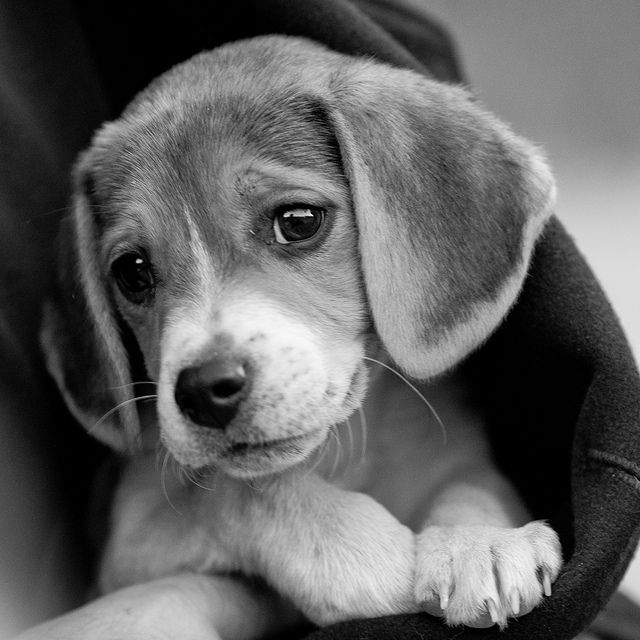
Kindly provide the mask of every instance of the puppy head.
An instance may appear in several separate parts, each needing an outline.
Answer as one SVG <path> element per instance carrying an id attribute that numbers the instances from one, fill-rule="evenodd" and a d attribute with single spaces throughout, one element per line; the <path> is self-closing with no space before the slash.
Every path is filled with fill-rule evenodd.
<path id="1" fill-rule="evenodd" d="M 464 91 L 377 63 L 346 57 L 299 38 L 267 37 L 232 44 L 196 57 L 168 72 L 137 97 L 119 120 L 103 127 L 77 165 L 74 213 L 64 274 L 73 292 L 49 310 L 43 336 L 50 367 L 77 416 L 89 427 L 101 420 L 95 433 L 115 446 L 131 447 L 138 429 L 131 390 L 131 351 L 140 353 L 148 377 L 157 383 L 157 413 L 162 440 L 178 461 L 192 467 L 215 465 L 238 477 L 274 472 L 306 458 L 361 401 L 367 381 L 363 358 L 372 335 L 379 339 L 399 366 L 412 376 L 425 379 L 446 370 L 483 341 L 500 321 L 518 294 L 536 237 L 550 211 L 554 187 L 547 167 L 531 147 L 475 104 Z M 123 408 L 107 414 L 110 402 Z"/>

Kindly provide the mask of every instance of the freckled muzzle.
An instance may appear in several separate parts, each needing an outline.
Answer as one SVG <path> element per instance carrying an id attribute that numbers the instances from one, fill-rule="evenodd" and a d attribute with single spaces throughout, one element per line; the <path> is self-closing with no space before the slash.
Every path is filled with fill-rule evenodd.
<path id="1" fill-rule="evenodd" d="M 249 476 L 276 472 L 304 460 L 325 441 L 331 426 L 347 418 L 359 404 L 363 396 L 366 376 L 361 375 L 363 348 L 360 340 L 336 339 L 334 335 L 327 336 L 296 319 L 294 314 L 284 312 L 270 301 L 245 299 L 217 306 L 221 311 L 213 318 L 198 310 L 173 318 L 163 336 L 158 407 L 162 441 L 179 463 L 192 468 L 215 466 L 234 476 Z"/>

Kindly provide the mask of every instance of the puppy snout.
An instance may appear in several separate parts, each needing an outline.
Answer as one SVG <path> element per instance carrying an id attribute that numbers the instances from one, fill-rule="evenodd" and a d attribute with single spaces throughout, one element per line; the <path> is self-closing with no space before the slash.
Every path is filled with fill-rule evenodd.
<path id="1" fill-rule="evenodd" d="M 182 370 L 178 377 L 175 388 L 175 400 L 180 410 L 185 416 L 198 425 L 223 430 L 235 416 L 248 384 L 248 380 L 245 366 L 237 360 L 222 358 L 217 358 L 203 364 Z"/>

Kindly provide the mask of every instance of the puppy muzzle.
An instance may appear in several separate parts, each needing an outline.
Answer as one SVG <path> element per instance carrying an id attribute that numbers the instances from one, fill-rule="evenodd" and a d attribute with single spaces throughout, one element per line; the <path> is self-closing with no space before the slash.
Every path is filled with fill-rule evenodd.
<path id="1" fill-rule="evenodd" d="M 346 419 L 361 403 L 366 387 L 366 369 L 363 358 L 364 346 L 359 333 L 355 338 L 326 335 L 284 308 L 261 295 L 245 295 L 216 300 L 215 313 L 211 312 L 211 304 L 174 312 L 168 320 L 161 342 L 161 360 L 158 384 L 158 414 L 161 440 L 179 464 L 193 469 L 216 468 L 238 478 L 274 473 L 306 460 L 324 443 L 332 428 Z"/>

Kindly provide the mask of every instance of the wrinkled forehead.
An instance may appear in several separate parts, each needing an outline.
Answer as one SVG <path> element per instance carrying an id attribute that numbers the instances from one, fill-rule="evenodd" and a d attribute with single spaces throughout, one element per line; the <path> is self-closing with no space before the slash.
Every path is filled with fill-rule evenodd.
<path id="1" fill-rule="evenodd" d="M 97 187 L 117 212 L 120 205 L 140 200 L 159 212 L 168 208 L 174 211 L 185 207 L 210 209 L 225 194 L 234 171 L 260 160 L 315 172 L 330 179 L 341 176 L 338 147 L 320 102 L 311 96 L 282 93 L 262 96 L 236 95 L 220 96 L 213 100 L 179 102 L 170 107 L 130 116 L 124 121 L 99 164 L 101 169 Z"/>

